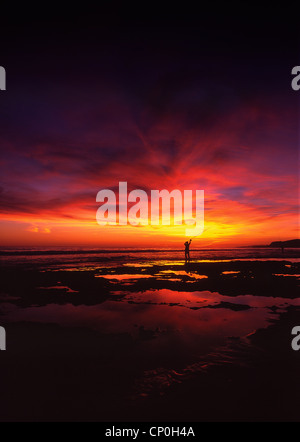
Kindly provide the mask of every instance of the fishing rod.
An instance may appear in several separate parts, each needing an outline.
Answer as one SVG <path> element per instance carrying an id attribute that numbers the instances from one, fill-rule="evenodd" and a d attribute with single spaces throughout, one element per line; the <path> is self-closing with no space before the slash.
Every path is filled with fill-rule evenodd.
<path id="1" fill-rule="evenodd" d="M 197 235 L 193 236 L 190 240 L 190 241 L 195 238 L 201 235 L 206 231 L 210 228 L 209 227 L 207 228 L 202 232 Z"/>

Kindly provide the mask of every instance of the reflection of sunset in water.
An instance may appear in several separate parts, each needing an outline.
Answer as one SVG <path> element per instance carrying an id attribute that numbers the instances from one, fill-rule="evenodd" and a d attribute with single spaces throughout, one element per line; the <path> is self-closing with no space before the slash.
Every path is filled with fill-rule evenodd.
<path id="1" fill-rule="evenodd" d="M 116 280 L 121 281 L 129 279 L 130 279 L 148 278 L 152 276 L 151 275 L 135 274 L 98 274 L 100 275 L 95 275 L 95 277 L 100 277 L 111 280 Z"/>
<path id="2" fill-rule="evenodd" d="M 130 292 L 118 291 L 112 292 L 109 300 L 94 306 L 67 304 L 63 305 L 51 304 L 39 307 L 34 306 L 23 309 L 15 307 L 7 312 L 6 318 L 9 322 L 26 321 L 58 323 L 63 326 L 71 327 L 84 326 L 104 333 L 113 334 L 125 333 L 130 335 L 137 342 L 143 342 L 147 351 L 159 353 L 176 348 L 176 355 L 180 354 L 185 355 L 188 351 L 191 357 L 206 353 L 214 348 L 225 344 L 229 337 L 238 337 L 243 338 L 257 329 L 266 327 L 274 316 L 274 312 L 270 309 L 276 307 L 279 311 L 285 309 L 289 305 L 300 305 L 300 299 L 277 298 L 248 295 L 231 297 L 208 291 L 180 292 L 167 289 L 147 290 L 143 292 Z"/>
<path id="3" fill-rule="evenodd" d="M 225 404 L 232 393 L 231 383 L 227 383 L 227 377 L 233 380 L 242 366 L 251 376 L 262 354 L 258 344 L 273 351 L 273 326 L 280 323 L 282 317 L 300 306 L 298 288 L 299 263 L 292 259 L 288 261 L 231 261 L 223 260 L 194 263 L 186 266 L 175 259 L 160 266 L 161 260 L 138 262 L 138 253 L 132 263 L 115 257 L 107 261 L 107 265 L 95 265 L 86 258 L 83 266 L 76 264 L 77 257 L 64 268 L 60 262 L 45 268 L 44 261 L 41 267 L 19 271 L 19 277 L 14 279 L 15 271 L 9 268 L 2 274 L 5 291 L 1 296 L 0 312 L 5 321 L 10 336 L 16 335 L 15 342 L 23 352 L 24 342 L 30 332 L 34 343 L 32 350 L 33 366 L 40 366 L 40 352 L 57 347 L 58 357 L 54 360 L 50 354 L 42 373 L 52 373 L 51 365 L 57 360 L 61 371 L 61 357 L 70 374 L 74 368 L 73 361 L 81 374 L 86 369 L 90 377 L 89 396 L 98 384 L 101 392 L 94 395 L 96 401 L 106 391 L 104 403 L 119 403 L 120 385 L 124 393 L 123 398 L 127 406 L 129 397 L 140 406 L 140 400 L 145 401 L 145 415 L 155 396 L 168 398 L 168 409 L 175 411 L 182 402 L 180 394 L 173 405 L 173 396 L 179 384 L 184 398 L 189 400 L 191 393 L 197 390 L 203 394 L 203 389 L 208 380 L 205 402 L 223 387 L 223 379 L 229 388 Z M 279 337 L 288 335 L 285 345 L 290 352 L 290 329 L 283 324 Z M 269 333 L 271 340 L 265 344 L 264 333 Z M 194 402 L 196 412 L 199 408 L 197 393 Z M 239 380 L 235 388 L 238 395 L 241 390 Z M 245 375 L 241 372 L 238 378 L 243 384 Z M 285 361 L 286 355 L 278 355 L 279 360 Z"/>

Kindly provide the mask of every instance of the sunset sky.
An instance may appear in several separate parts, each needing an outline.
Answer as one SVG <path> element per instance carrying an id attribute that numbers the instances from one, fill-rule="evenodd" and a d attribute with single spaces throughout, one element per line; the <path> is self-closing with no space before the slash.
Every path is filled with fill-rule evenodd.
<path id="1" fill-rule="evenodd" d="M 133 19 L 128 12 L 107 10 L 100 16 L 77 14 L 74 20 L 69 17 L 48 15 L 37 22 L 8 22 L 1 31 L 1 53 L 0 64 L 7 69 L 7 91 L 0 91 L 0 123 L 1 139 L 0 174 L 0 237 L 2 246 L 17 246 L 162 247 L 181 247 L 185 239 L 185 227 L 167 227 L 99 226 L 96 221 L 96 193 L 104 188 L 116 190 L 120 181 L 128 182 L 129 189 L 162 190 L 205 189 L 205 233 L 196 241 L 199 247 L 221 247 L 269 243 L 275 240 L 299 238 L 299 93 L 291 89 L 291 68 L 300 64 L 298 43 L 291 32 L 278 33 L 278 22 L 265 22 L 264 17 L 236 20 L 220 13 L 218 20 L 211 14 L 192 17 L 178 14 L 172 20 L 164 13 L 161 18 L 142 15 Z"/>

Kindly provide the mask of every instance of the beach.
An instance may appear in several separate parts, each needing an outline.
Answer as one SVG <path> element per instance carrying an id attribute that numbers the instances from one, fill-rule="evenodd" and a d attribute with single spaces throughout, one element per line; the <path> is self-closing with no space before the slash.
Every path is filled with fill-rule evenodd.
<path id="1" fill-rule="evenodd" d="M 0 421 L 141 421 L 298 421 L 300 353 L 291 348 L 291 329 L 300 324 L 300 300 L 299 296 L 300 264 L 299 249 L 249 249 L 192 251 L 192 261 L 185 263 L 182 251 L 136 250 L 109 251 L 59 250 L 6 250 L 1 253 L 0 325 L 6 329 L 7 351 L 0 351 L 0 398 Z"/>

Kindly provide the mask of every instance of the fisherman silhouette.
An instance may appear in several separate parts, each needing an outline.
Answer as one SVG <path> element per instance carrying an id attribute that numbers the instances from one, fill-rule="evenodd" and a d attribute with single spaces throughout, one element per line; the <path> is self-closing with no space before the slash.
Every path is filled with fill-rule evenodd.
<path id="1" fill-rule="evenodd" d="M 187 241 L 184 243 L 185 247 L 185 259 L 186 263 L 188 261 L 190 261 L 190 259 L 189 248 L 192 241 L 192 239 L 189 240 L 191 241 Z"/>

